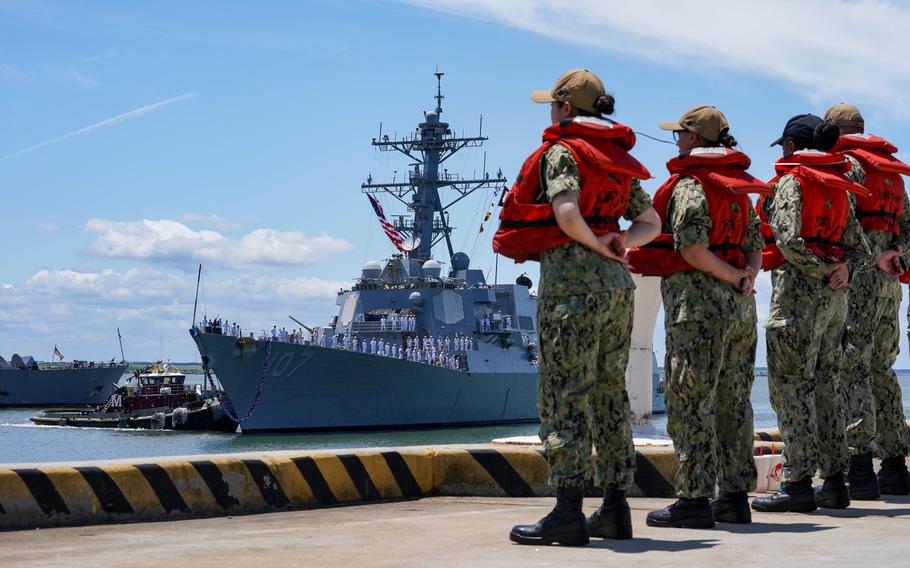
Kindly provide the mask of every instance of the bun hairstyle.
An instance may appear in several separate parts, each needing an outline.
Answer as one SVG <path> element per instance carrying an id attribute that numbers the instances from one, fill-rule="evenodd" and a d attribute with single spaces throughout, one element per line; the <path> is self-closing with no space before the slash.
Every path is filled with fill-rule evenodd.
<path id="1" fill-rule="evenodd" d="M 815 127 L 812 134 L 812 145 L 813 149 L 819 150 L 827 152 L 836 145 L 840 135 L 840 129 L 834 122 L 823 122 Z"/>
<path id="2" fill-rule="evenodd" d="M 718 138 L 717 143 L 719 145 L 728 148 L 732 148 L 738 145 L 737 140 L 729 133 L 729 129 L 725 128 L 721 132 Z"/>
<path id="3" fill-rule="evenodd" d="M 607 93 L 596 98 L 593 104 L 594 109 L 600 113 L 606 115 L 610 115 L 614 113 L 615 99 L 611 94 Z"/>

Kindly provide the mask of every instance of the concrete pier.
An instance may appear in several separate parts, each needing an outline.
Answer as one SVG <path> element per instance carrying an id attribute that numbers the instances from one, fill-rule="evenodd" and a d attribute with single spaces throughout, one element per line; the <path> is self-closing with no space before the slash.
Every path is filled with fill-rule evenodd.
<path id="1" fill-rule="evenodd" d="M 551 498 L 457 497 L 434 497 L 413 501 L 350 506 L 325 509 L 151 523 L 60 528 L 0 533 L 1 563 L 5 568 L 95 566 L 259 566 L 397 566 L 601 566 L 843 566 L 906 565 L 908 557 L 907 535 L 910 530 L 910 497 L 887 497 L 875 502 L 855 502 L 852 508 L 841 511 L 820 510 L 810 514 L 755 514 L 752 525 L 719 525 L 711 530 L 660 529 L 645 526 L 646 512 L 670 503 L 671 499 L 631 498 L 635 538 L 628 541 L 593 540 L 589 546 L 580 548 L 518 546 L 508 542 L 508 531 L 513 524 L 534 521 L 548 512 L 554 502 Z M 598 502 L 589 498 L 584 509 L 590 513 Z"/>

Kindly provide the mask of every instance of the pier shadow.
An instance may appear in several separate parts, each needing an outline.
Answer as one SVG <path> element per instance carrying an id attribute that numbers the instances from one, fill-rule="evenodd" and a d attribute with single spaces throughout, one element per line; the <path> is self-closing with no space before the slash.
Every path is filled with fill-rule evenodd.
<path id="1" fill-rule="evenodd" d="M 717 530 L 737 534 L 758 534 L 781 533 L 811 533 L 829 530 L 836 528 L 832 526 L 824 526 L 813 523 L 790 523 L 782 524 L 758 522 L 753 522 L 749 524 L 717 523 L 713 530 Z"/>
<path id="2" fill-rule="evenodd" d="M 617 553 L 627 553 L 631 554 L 657 551 L 662 552 L 680 552 L 693 550 L 710 549 L 721 543 L 716 539 L 692 539 L 680 541 L 661 540 L 646 538 L 635 538 L 628 540 L 620 540 L 598 539 L 592 538 L 587 548 L 593 548 L 608 549 Z"/>
<path id="3" fill-rule="evenodd" d="M 897 517 L 910 516 L 910 508 L 896 508 L 876 509 L 855 507 L 851 505 L 848 509 L 820 509 L 810 514 L 814 516 L 825 516 L 833 518 L 843 518 L 847 519 L 851 518 L 874 517 Z"/>

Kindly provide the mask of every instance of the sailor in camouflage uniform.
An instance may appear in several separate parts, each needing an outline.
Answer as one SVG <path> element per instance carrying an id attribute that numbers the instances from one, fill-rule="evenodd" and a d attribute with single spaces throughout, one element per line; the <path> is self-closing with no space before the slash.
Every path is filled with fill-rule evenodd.
<path id="1" fill-rule="evenodd" d="M 552 131 L 592 128 L 603 135 L 613 136 L 612 131 L 626 132 L 628 146 L 621 148 L 609 142 L 577 145 L 568 136 L 549 146 L 539 160 L 539 203 L 549 203 L 561 231 L 570 237 L 565 244 L 543 250 L 539 257 L 541 278 L 537 311 L 538 336 L 540 347 L 538 405 L 541 417 L 540 434 L 551 469 L 550 484 L 558 489 L 556 509 L 535 525 L 518 525 L 511 530 L 510 539 L 521 544 L 586 544 L 589 535 L 610 538 L 632 538 L 630 511 L 625 496 L 633 484 L 635 463 L 628 396 L 625 389 L 625 373 L 629 355 L 633 315 L 634 284 L 626 265 L 626 247 L 643 245 L 659 233 L 659 220 L 638 179 L 595 170 L 594 160 L 577 149 L 590 148 L 624 153 L 635 142 L 631 129 L 600 117 L 613 112 L 613 98 L 607 94 L 600 79 L 584 69 L 565 73 L 551 90 L 534 92 L 534 101 L 551 103 Z M 620 215 L 633 222 L 627 232 L 619 232 L 616 224 L 612 231 L 597 237 L 582 215 L 582 207 L 600 192 L 607 192 L 610 186 L 626 194 L 627 205 Z M 604 490 L 604 504 L 587 522 L 581 510 L 583 490 L 591 481 Z M 580 166 L 586 167 L 590 177 L 580 175 Z M 598 175 L 607 186 L 594 186 Z M 592 444 L 597 454 L 592 460 Z M 608 201 L 614 194 L 604 193 Z"/>
<path id="2" fill-rule="evenodd" d="M 844 176 L 851 169 L 848 161 L 827 152 L 837 143 L 838 127 L 813 115 L 800 115 L 791 119 L 775 144 L 781 144 L 784 157 L 774 166 L 780 176 L 774 184 L 774 197 L 764 201 L 764 209 L 781 259 L 771 264 L 773 291 L 766 331 L 770 398 L 784 442 L 781 490 L 775 495 L 753 499 L 752 508 L 766 512 L 808 512 L 818 508 L 811 480 L 817 471 L 825 481 L 818 493 L 824 507 L 843 508 L 851 503 L 843 475 L 849 460 L 841 402 L 837 388 L 843 352 L 841 343 L 846 317 L 850 277 L 868 268 L 874 259 L 845 192 L 866 190 Z"/>
<path id="3" fill-rule="evenodd" d="M 892 368 L 899 351 L 899 310 L 902 292 L 898 276 L 901 272 L 900 257 L 910 251 L 910 206 L 900 174 L 907 174 L 906 165 L 891 156 L 897 149 L 881 138 L 864 136 L 864 120 L 857 107 L 841 102 L 827 110 L 824 118 L 837 124 L 842 135 L 835 151 L 847 158 L 854 167 L 849 176 L 872 191 L 870 198 L 856 200 L 856 213 L 878 262 L 870 270 L 857 273 L 851 281 L 847 322 L 844 337 L 844 363 L 841 375 L 841 387 L 846 417 L 847 439 L 852 451 L 849 473 L 850 498 L 860 500 L 877 499 L 881 493 L 903 495 L 910 493 L 910 478 L 904 457 L 910 450 L 910 442 L 903 412 L 901 387 Z M 873 452 L 882 457 L 882 466 L 877 478 L 873 469 Z M 868 173 L 857 157 L 863 157 Z"/>
<path id="4" fill-rule="evenodd" d="M 659 123 L 661 128 L 673 131 L 680 153 L 666 164 L 672 176 L 655 192 L 654 205 L 664 224 L 664 234 L 650 244 L 630 253 L 632 270 L 661 277 L 666 333 L 666 410 L 669 430 L 679 465 L 675 478 L 678 501 L 663 509 L 647 514 L 648 526 L 709 528 L 718 522 L 751 523 L 748 494 L 754 487 L 756 474 L 753 457 L 753 413 L 750 399 L 757 342 L 754 279 L 761 265 L 762 238 L 759 219 L 752 206 L 748 192 L 770 193 L 770 187 L 745 172 L 751 162 L 747 156 L 736 150 L 725 115 L 715 107 L 704 105 L 689 110 L 679 120 Z M 721 494 L 712 504 L 716 483 L 720 485 Z"/>

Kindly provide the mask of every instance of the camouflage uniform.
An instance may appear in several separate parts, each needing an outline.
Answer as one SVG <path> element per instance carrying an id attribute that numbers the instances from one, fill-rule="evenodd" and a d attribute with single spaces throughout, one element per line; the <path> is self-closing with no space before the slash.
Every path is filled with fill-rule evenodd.
<path id="1" fill-rule="evenodd" d="M 841 389 L 846 419 L 847 440 L 854 453 L 876 452 L 882 458 L 902 456 L 910 452 L 910 442 L 903 411 L 901 390 L 892 367 L 899 352 L 899 310 L 902 294 L 900 281 L 872 265 L 870 269 L 856 274 L 851 281 L 847 322 L 843 340 L 844 360 L 841 376 Z M 866 233 L 872 253 L 876 259 L 881 252 L 901 246 L 906 256 L 910 251 L 910 202 L 905 194 L 902 216 L 898 219 L 900 236 L 884 231 L 871 231 Z M 850 177 L 858 183 L 865 184 L 865 174 L 860 163 L 848 155 L 853 167 Z"/>
<path id="2" fill-rule="evenodd" d="M 631 431 L 630 405 L 625 386 L 625 371 L 628 363 L 633 316 L 633 281 L 626 267 L 574 241 L 541 254 L 541 279 L 537 312 L 538 334 L 540 347 L 538 405 L 541 417 L 540 434 L 551 469 L 550 484 L 554 486 L 584 486 L 591 478 L 592 444 L 596 451 L 593 480 L 596 486 L 629 490 L 634 482 L 635 457 Z M 582 192 L 577 164 L 565 146 L 556 144 L 541 159 L 542 198 L 550 202 L 561 192 Z M 652 204 L 637 180 L 633 180 L 630 202 L 624 217 L 630 220 L 644 213 Z"/>
<path id="3" fill-rule="evenodd" d="M 827 260 L 814 254 L 800 237 L 801 225 L 802 193 L 798 180 L 793 175 L 784 175 L 777 183 L 774 198 L 764 201 L 770 225 L 786 262 L 772 272 L 773 291 L 766 331 L 770 400 L 776 413 L 784 444 L 782 481 L 791 483 L 814 475 L 817 469 L 824 478 L 845 470 L 849 460 L 841 402 L 837 388 L 842 356 L 841 342 L 846 318 L 849 289 L 845 287 L 835 290 L 828 288 L 825 271 Z M 851 207 L 839 245 L 844 249 L 851 277 L 868 268 L 874 260 L 867 241 Z"/>
<path id="4" fill-rule="evenodd" d="M 744 296 L 732 286 L 704 272 L 696 270 L 671 274 L 662 279 L 661 285 L 665 314 L 666 344 L 666 409 L 669 432 L 679 464 L 675 479 L 677 496 L 692 499 L 714 496 L 715 481 L 719 482 L 721 490 L 731 492 L 754 490 L 756 475 L 753 457 L 753 414 L 750 397 L 753 380 L 757 338 L 755 298 Z M 664 231 L 674 235 L 674 248 L 678 250 L 691 245 L 708 245 L 712 222 L 704 189 L 695 178 L 684 177 L 675 186 L 668 207 Z M 759 252 L 763 246 L 759 217 L 751 210 L 744 252 Z"/>

